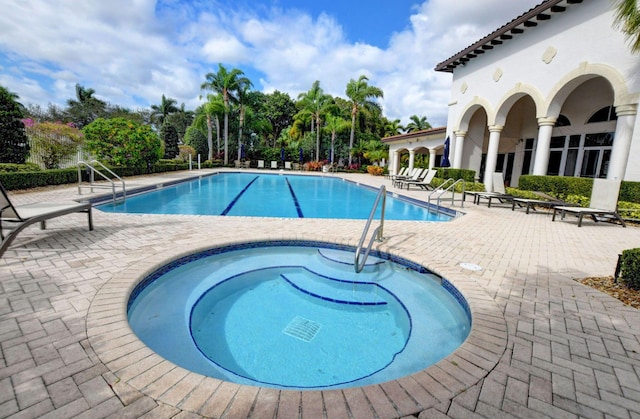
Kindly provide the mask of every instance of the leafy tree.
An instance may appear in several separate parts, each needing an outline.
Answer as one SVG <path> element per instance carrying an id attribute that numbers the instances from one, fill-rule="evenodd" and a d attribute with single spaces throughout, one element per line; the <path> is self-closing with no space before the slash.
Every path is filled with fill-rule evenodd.
<path id="1" fill-rule="evenodd" d="M 196 110 L 196 115 L 194 121 L 194 125 L 207 132 L 207 137 L 208 151 L 204 154 L 208 155 L 207 160 L 213 160 L 213 126 L 215 122 L 217 137 L 217 153 L 220 149 L 220 128 L 219 117 L 225 114 L 225 106 L 221 95 L 213 95 L 209 94 L 207 97 L 208 102 L 203 105 Z"/>
<path id="2" fill-rule="evenodd" d="M 165 120 L 169 115 L 179 111 L 179 108 L 176 106 L 177 102 L 174 98 L 167 98 L 163 93 L 160 105 L 152 105 L 151 108 L 152 112 L 151 117 L 153 122 L 160 126 L 164 124 Z"/>
<path id="3" fill-rule="evenodd" d="M 356 117 L 361 107 L 372 108 L 380 108 L 380 105 L 373 101 L 374 98 L 383 98 L 383 91 L 379 88 L 368 85 L 368 79 L 365 75 L 361 75 L 358 80 L 351 79 L 347 85 L 346 90 L 346 95 L 351 99 L 351 128 L 349 148 L 349 166 L 352 162 L 352 151 L 354 143 L 356 118 Z"/>
<path id="4" fill-rule="evenodd" d="M 205 76 L 206 82 L 201 85 L 201 89 L 213 91 L 221 94 L 222 96 L 225 108 L 224 121 L 224 163 L 228 165 L 228 129 L 229 123 L 228 118 L 231 102 L 236 102 L 236 98 L 235 93 L 243 86 L 253 86 L 249 79 L 243 76 L 244 72 L 235 68 L 230 71 L 221 64 L 219 64 L 219 68 L 217 73 L 209 73 Z"/>
<path id="5" fill-rule="evenodd" d="M 386 120 L 384 128 L 384 136 L 394 136 L 402 133 L 405 129 L 400 123 L 400 119 L 396 119 L 392 121 Z"/>
<path id="6" fill-rule="evenodd" d="M 320 132 L 322 119 L 325 114 L 330 111 L 334 104 L 332 96 L 324 93 L 324 90 L 320 87 L 320 83 L 317 79 L 312 85 L 311 89 L 307 92 L 300 94 L 298 98 L 299 100 L 298 104 L 302 109 L 296 116 L 304 118 L 311 116 L 311 131 L 314 132 L 314 124 L 316 129 L 316 160 L 319 160 L 320 148 Z"/>
<path id="7" fill-rule="evenodd" d="M 427 116 L 422 116 L 420 117 L 416 115 L 412 115 L 410 118 L 411 122 L 408 123 L 406 127 L 407 132 L 412 132 L 426 130 L 432 128 L 431 124 L 427 120 Z"/>
<path id="8" fill-rule="evenodd" d="M 371 140 L 363 144 L 363 156 L 371 162 L 379 163 L 383 159 L 388 157 L 388 148 L 385 144 L 378 140 Z"/>
<path id="9" fill-rule="evenodd" d="M 178 142 L 178 134 L 174 126 L 165 120 L 165 122 L 162 126 L 160 133 L 160 137 L 164 144 L 164 154 L 163 158 L 168 159 L 172 159 L 176 157 L 179 153 Z"/>
<path id="10" fill-rule="evenodd" d="M 7 163 L 11 163 L 24 164 L 29 154 L 30 147 L 22 120 L 24 116 L 24 107 L 17 101 L 19 97 L 4 87 L 0 85 L 0 162 Z"/>
<path id="11" fill-rule="evenodd" d="M 183 102 L 178 110 L 178 111 L 168 115 L 166 120 L 175 127 L 178 134 L 179 141 L 182 141 L 186 132 L 186 130 L 193 122 L 195 114 L 193 111 L 187 110 L 185 109 L 185 105 Z"/>
<path id="12" fill-rule="evenodd" d="M 91 88 L 85 88 L 78 83 L 75 86 L 76 99 L 69 99 L 67 102 L 68 107 L 66 111 L 69 119 L 73 122 L 76 127 L 81 128 L 87 125 L 96 119 L 104 115 L 106 107 L 106 103 L 94 97 L 95 90 Z"/>
<path id="13" fill-rule="evenodd" d="M 160 138 L 148 125 L 143 125 L 121 118 L 106 119 L 98 118 L 83 129 L 85 137 L 85 147 L 88 152 L 94 155 L 99 159 L 116 166 L 139 167 L 146 167 L 149 171 L 152 165 L 162 157 L 162 146 Z"/>
<path id="14" fill-rule="evenodd" d="M 36 123 L 27 129 L 28 135 L 33 147 L 46 169 L 52 169 L 59 168 L 63 159 L 77 153 L 79 147 L 83 141 L 82 133 L 76 128 L 68 124 L 49 122 L 44 122 L 40 123 Z"/>
<path id="15" fill-rule="evenodd" d="M 326 120 L 325 129 L 330 132 L 331 136 L 331 158 L 333 163 L 335 160 L 335 142 L 337 133 L 345 130 L 350 127 L 349 121 L 339 116 L 331 115 L 327 115 Z"/>
<path id="16" fill-rule="evenodd" d="M 198 128 L 194 125 L 193 125 L 186 129 L 184 140 L 185 144 L 191 146 L 195 150 L 196 154 L 203 156 L 207 156 L 209 151 L 207 143 L 207 138 L 203 132 Z M 210 161 L 213 158 L 209 158 Z"/>
<path id="17" fill-rule="evenodd" d="M 637 53 L 640 52 L 640 9 L 636 0 L 617 0 L 614 27 L 622 27 L 622 32 L 626 35 L 631 44 L 630 48 L 633 53 Z"/>
<path id="18" fill-rule="evenodd" d="M 294 102 L 288 94 L 277 91 L 266 95 L 259 111 L 262 116 L 268 120 L 272 128 L 272 131 L 270 137 L 274 140 L 273 145 L 279 137 L 283 130 L 290 126 L 293 122 L 293 115 L 296 114 L 297 110 Z"/>

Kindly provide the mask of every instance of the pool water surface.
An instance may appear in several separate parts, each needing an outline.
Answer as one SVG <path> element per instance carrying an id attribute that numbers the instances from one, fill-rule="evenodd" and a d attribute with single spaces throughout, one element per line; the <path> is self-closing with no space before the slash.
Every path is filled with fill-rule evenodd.
<path id="1" fill-rule="evenodd" d="M 249 173 L 222 173 L 185 182 L 142 194 L 129 197 L 124 201 L 100 205 L 95 208 L 105 212 L 161 214 L 177 214 L 302 218 L 367 219 L 376 197 L 377 190 L 334 177 L 247 172 Z M 448 221 L 455 215 L 455 211 L 444 212 L 430 205 L 393 196 L 387 193 L 385 219 L 396 220 Z M 379 208 L 376 217 L 380 216 Z"/>
<path id="2" fill-rule="evenodd" d="M 353 268 L 353 250 L 336 245 L 296 242 L 287 244 L 267 242 L 260 244 L 233 245 L 190 256 L 171 263 L 143 280 L 133 291 L 128 303 L 128 315 L 131 328 L 146 345 L 165 358 L 191 371 L 236 383 L 281 388 L 313 389 L 354 387 L 387 381 L 420 371 L 451 353 L 466 339 L 470 329 L 470 313 L 465 300 L 448 281 L 414 264 L 406 265 L 389 260 L 389 255 L 379 254 L 370 257 L 362 273 L 356 274 Z"/>

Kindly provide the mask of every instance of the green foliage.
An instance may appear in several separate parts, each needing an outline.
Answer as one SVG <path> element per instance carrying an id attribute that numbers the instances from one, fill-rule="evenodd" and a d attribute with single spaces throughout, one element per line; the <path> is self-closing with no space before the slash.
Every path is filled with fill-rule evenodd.
<path id="1" fill-rule="evenodd" d="M 445 179 L 453 178 L 454 180 L 463 179 L 467 182 L 473 183 L 475 178 L 475 171 L 467 169 L 442 168 L 436 168 L 437 172 L 436 177 L 440 178 Z"/>
<path id="2" fill-rule="evenodd" d="M 141 125 L 123 118 L 116 118 L 107 120 L 99 118 L 84 128 L 86 150 L 98 159 L 115 166 L 145 167 L 150 171 L 153 164 L 159 160 L 162 150 L 161 141 L 148 125 Z"/>
<path id="3" fill-rule="evenodd" d="M 25 131 L 25 127 L 21 120 L 24 116 L 22 105 L 17 102 L 17 96 L 0 85 L 0 162 L 5 163 L 14 163 L 21 164 L 25 162 L 29 154 L 30 148 Z"/>
<path id="4" fill-rule="evenodd" d="M 180 145 L 179 148 L 179 153 L 177 157 L 176 158 L 181 161 L 183 162 L 187 162 L 189 161 L 189 157 L 191 154 L 192 161 L 197 162 L 197 158 L 195 149 L 193 147 L 186 145 Z"/>
<path id="5" fill-rule="evenodd" d="M 622 181 L 619 198 L 620 201 L 625 201 L 629 202 L 640 203 L 640 182 Z"/>
<path id="6" fill-rule="evenodd" d="M 195 150 L 194 159 L 198 160 L 196 154 L 200 154 L 202 159 L 206 158 L 208 155 L 208 141 L 206 135 L 199 129 L 194 126 L 190 126 L 186 131 L 184 141 L 186 145 L 191 146 Z"/>
<path id="7" fill-rule="evenodd" d="M 4 173 L 0 172 L 0 183 L 8 190 L 26 189 L 45 186 L 54 185 L 74 183 L 78 181 L 78 176 L 76 167 L 67 169 L 42 170 L 27 172 L 18 172 Z"/>
<path id="8" fill-rule="evenodd" d="M 35 163 L 30 163 L 28 162 L 23 164 L 7 163 L 0 163 L 0 173 L 17 172 L 27 172 L 40 171 L 41 169 L 39 165 Z"/>
<path id="9" fill-rule="evenodd" d="M 538 191 L 547 193 L 560 199 L 566 200 L 569 195 L 578 195 L 590 197 L 593 181 L 594 179 L 586 178 L 551 176 L 522 175 L 519 179 L 518 184 L 520 189 Z"/>
<path id="10" fill-rule="evenodd" d="M 177 131 L 174 126 L 169 123 L 165 122 L 162 126 L 160 136 L 164 144 L 164 159 L 172 159 L 176 157 L 179 153 L 178 144 L 179 140 Z"/>
<path id="11" fill-rule="evenodd" d="M 27 130 L 33 148 L 33 152 L 37 152 L 39 158 L 47 169 L 54 169 L 59 167 L 63 159 L 76 153 L 84 140 L 81 132 L 76 128 L 65 124 L 48 122 L 44 122 L 35 124 Z"/>
<path id="12" fill-rule="evenodd" d="M 628 249 L 623 251 L 620 258 L 620 272 L 619 279 L 629 287 L 635 289 L 640 289 L 640 248 L 636 248 L 632 249 Z"/>

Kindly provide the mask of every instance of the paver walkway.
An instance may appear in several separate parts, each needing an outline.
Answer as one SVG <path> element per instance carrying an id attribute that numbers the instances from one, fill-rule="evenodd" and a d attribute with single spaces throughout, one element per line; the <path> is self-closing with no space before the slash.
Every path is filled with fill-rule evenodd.
<path id="1" fill-rule="evenodd" d="M 451 280 L 471 300 L 474 322 L 471 341 L 453 356 L 414 376 L 380 385 L 346 390 L 296 392 L 233 385 L 186 372 L 151 353 L 122 323 L 124 300 L 131 282 L 170 257 L 197 249 L 245 240 L 307 239 L 356 244 L 365 221 L 111 214 L 94 211 L 95 231 L 87 231 L 85 214 L 74 214 L 51 220 L 44 232 L 33 226 L 23 232 L 0 261 L 0 417 L 223 417 L 227 418 L 356 417 L 554 417 L 640 417 L 640 312 L 577 282 L 573 278 L 612 275 L 620 251 L 640 246 L 640 228 L 609 225 L 586 220 L 580 229 L 573 220 L 551 222 L 551 216 L 543 212 L 530 214 L 501 207 L 476 206 L 466 202 L 463 217 L 448 223 L 386 221 L 382 250 L 416 261 Z M 11 195 L 16 203 L 79 198 L 75 186 Z M 130 186 L 158 183 L 195 174 L 191 172 L 133 179 Z M 389 181 L 366 175 L 345 175 L 350 179 L 376 186 Z M 481 272 L 462 269 L 462 261 L 481 266 Z M 403 194 L 425 198 L 423 190 Z"/>

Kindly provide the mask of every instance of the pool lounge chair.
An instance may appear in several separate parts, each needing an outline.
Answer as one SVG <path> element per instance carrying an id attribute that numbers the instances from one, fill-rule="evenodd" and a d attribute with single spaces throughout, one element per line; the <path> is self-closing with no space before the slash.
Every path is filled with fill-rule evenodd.
<path id="1" fill-rule="evenodd" d="M 407 178 L 400 178 L 395 180 L 394 182 L 394 186 L 399 187 L 402 189 L 406 182 L 414 182 L 421 181 L 427 173 L 428 169 L 418 169 L 413 171 L 411 176 Z"/>
<path id="2" fill-rule="evenodd" d="M 271 169 L 278 169 L 278 165 L 277 161 L 271 161 Z"/>
<path id="3" fill-rule="evenodd" d="M 11 202 L 3 186 L 0 183 L 0 237 L 2 241 L 0 245 L 0 258 L 20 232 L 29 225 L 39 222 L 42 230 L 46 228 L 45 220 L 76 212 L 85 212 L 88 216 L 88 220 L 89 230 L 93 230 L 92 215 L 92 208 L 91 203 L 49 203 L 45 202 L 14 206 Z M 8 223 L 15 224 L 15 227 L 5 232 L 3 227 Z"/>
<path id="4" fill-rule="evenodd" d="M 476 194 L 475 199 L 475 203 L 479 204 L 481 199 L 486 199 L 488 202 L 488 207 L 491 207 L 492 201 L 497 200 L 502 203 L 511 203 L 515 197 L 509 194 L 507 194 L 505 189 L 503 173 L 499 172 L 495 172 L 492 174 L 493 186 L 493 192 L 480 192 Z"/>
<path id="5" fill-rule="evenodd" d="M 257 168 L 260 169 L 264 169 L 265 167 L 264 160 L 258 160 L 257 163 Z"/>
<path id="6" fill-rule="evenodd" d="M 284 168 L 287 170 L 292 170 L 292 163 L 290 161 L 286 161 L 284 164 Z"/>
<path id="7" fill-rule="evenodd" d="M 407 190 L 409 190 L 411 186 L 415 186 L 423 190 L 433 190 L 434 186 L 431 184 L 437 173 L 437 170 L 433 169 L 429 169 L 424 176 L 423 180 L 417 181 L 408 181 L 402 182 L 407 186 Z"/>
<path id="8" fill-rule="evenodd" d="M 553 212 L 552 221 L 555 221 L 557 212 L 560 212 L 561 219 L 565 218 L 566 213 L 575 214 L 578 218 L 578 227 L 581 227 L 583 217 L 586 215 L 590 216 L 596 222 L 601 221 L 597 218 L 600 217 L 609 220 L 618 220 L 622 226 L 626 227 L 625 221 L 621 218 L 617 211 L 618 198 L 621 184 L 621 180 L 603 179 L 594 179 L 593 184 L 589 207 L 555 206 Z"/>
<path id="9" fill-rule="evenodd" d="M 385 175 L 385 178 L 390 179 L 395 179 L 395 178 L 404 176 L 408 170 L 408 167 L 402 167 L 398 173 L 394 175 L 390 173 L 389 173 Z"/>
<path id="10" fill-rule="evenodd" d="M 242 168 L 242 162 L 239 160 L 235 160 L 234 162 L 235 168 Z"/>

